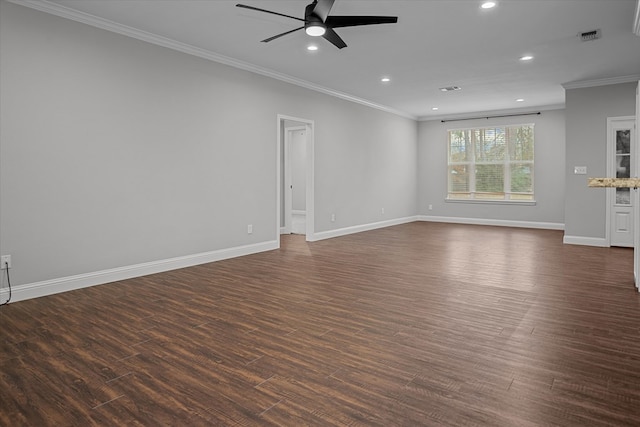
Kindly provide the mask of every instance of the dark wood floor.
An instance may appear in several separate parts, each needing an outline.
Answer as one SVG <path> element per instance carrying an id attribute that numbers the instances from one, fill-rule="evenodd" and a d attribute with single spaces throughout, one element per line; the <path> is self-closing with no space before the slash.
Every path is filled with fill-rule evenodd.
<path id="1" fill-rule="evenodd" d="M 414 223 L 308 244 L 300 236 L 284 236 L 279 250 L 17 303 L 0 308 L 0 426 L 304 426 L 475 426 L 640 426 L 640 298 L 633 288 L 632 250 L 562 245 L 563 232 L 431 223 Z"/>

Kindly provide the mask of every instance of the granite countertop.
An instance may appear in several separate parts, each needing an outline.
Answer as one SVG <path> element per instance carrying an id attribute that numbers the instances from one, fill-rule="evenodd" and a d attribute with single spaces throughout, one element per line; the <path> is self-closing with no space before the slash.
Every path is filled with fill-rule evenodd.
<path id="1" fill-rule="evenodd" d="M 607 187 L 630 188 L 635 188 L 640 187 L 640 178 L 588 178 L 588 187 Z"/>

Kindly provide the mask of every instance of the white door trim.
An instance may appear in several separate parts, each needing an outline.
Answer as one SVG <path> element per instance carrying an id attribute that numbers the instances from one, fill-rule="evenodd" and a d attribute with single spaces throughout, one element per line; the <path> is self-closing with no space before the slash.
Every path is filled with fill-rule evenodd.
<path id="1" fill-rule="evenodd" d="M 276 193 L 277 197 L 276 204 L 276 232 L 278 247 L 280 247 L 281 219 L 283 198 L 282 189 L 284 185 L 282 160 L 283 156 L 283 143 L 284 133 L 286 134 L 284 125 L 285 121 L 294 121 L 304 124 L 306 131 L 307 138 L 306 157 L 307 162 L 306 169 L 306 229 L 306 241 L 313 241 L 313 237 L 315 232 L 314 219 L 314 147 L 314 121 L 307 119 L 290 116 L 281 114 L 277 114 L 277 138 L 276 143 L 277 151 L 276 160 Z"/>
<path id="2" fill-rule="evenodd" d="M 640 207 L 640 190 L 633 190 L 632 195 L 636 208 L 634 212 L 634 282 L 636 289 L 640 290 Z M 638 176 L 638 172 L 640 171 L 640 132 L 638 132 L 638 124 L 640 124 L 640 80 L 636 87 L 636 110 L 635 143 L 636 141 L 635 169 L 633 172 L 634 176 Z"/>
<path id="3" fill-rule="evenodd" d="M 616 141 L 614 132 L 620 128 L 619 123 L 628 122 L 635 122 L 635 116 L 620 116 L 616 117 L 607 117 L 607 144 L 606 167 L 606 177 L 616 177 L 616 171 L 614 166 L 615 160 L 615 147 Z M 616 188 L 606 188 L 605 239 L 606 245 L 610 247 L 612 238 L 611 234 L 612 220 L 612 207 L 616 192 Z M 636 178 L 638 170 L 638 166 L 635 158 L 633 158 L 631 176 Z M 637 147 L 635 145 L 635 141 L 632 141 L 631 155 L 636 156 Z M 634 203 L 634 199 L 633 194 L 630 194 L 632 202 L 632 208 L 635 212 L 639 209 Z M 634 234 L 638 231 L 634 229 Z"/>

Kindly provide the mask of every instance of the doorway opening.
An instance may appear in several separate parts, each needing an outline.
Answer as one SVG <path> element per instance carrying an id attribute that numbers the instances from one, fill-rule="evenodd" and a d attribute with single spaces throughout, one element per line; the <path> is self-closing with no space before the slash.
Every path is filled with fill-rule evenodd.
<path id="1" fill-rule="evenodd" d="M 277 232 L 279 245 L 281 234 L 304 234 L 307 241 L 311 241 L 314 231 L 314 122 L 311 120 L 282 115 L 278 115 L 278 134 L 277 138 L 278 148 L 278 193 Z"/>
<path id="2" fill-rule="evenodd" d="M 280 234 L 301 234 L 306 235 L 306 143 L 307 136 L 306 133 L 306 126 L 285 127 L 284 155 L 285 175 L 284 195 L 285 203 L 284 215 L 285 223 L 283 232 Z"/>

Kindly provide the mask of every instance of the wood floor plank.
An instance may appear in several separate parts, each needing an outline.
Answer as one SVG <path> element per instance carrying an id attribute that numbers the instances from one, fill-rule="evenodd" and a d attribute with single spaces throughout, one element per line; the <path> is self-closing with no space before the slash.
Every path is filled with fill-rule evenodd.
<path id="1" fill-rule="evenodd" d="M 564 245 L 559 231 L 418 222 L 310 243 L 300 236 L 282 236 L 281 249 L 11 304 L 0 308 L 0 426 L 403 426 L 640 426 L 640 297 L 633 287 L 633 250 Z"/>

